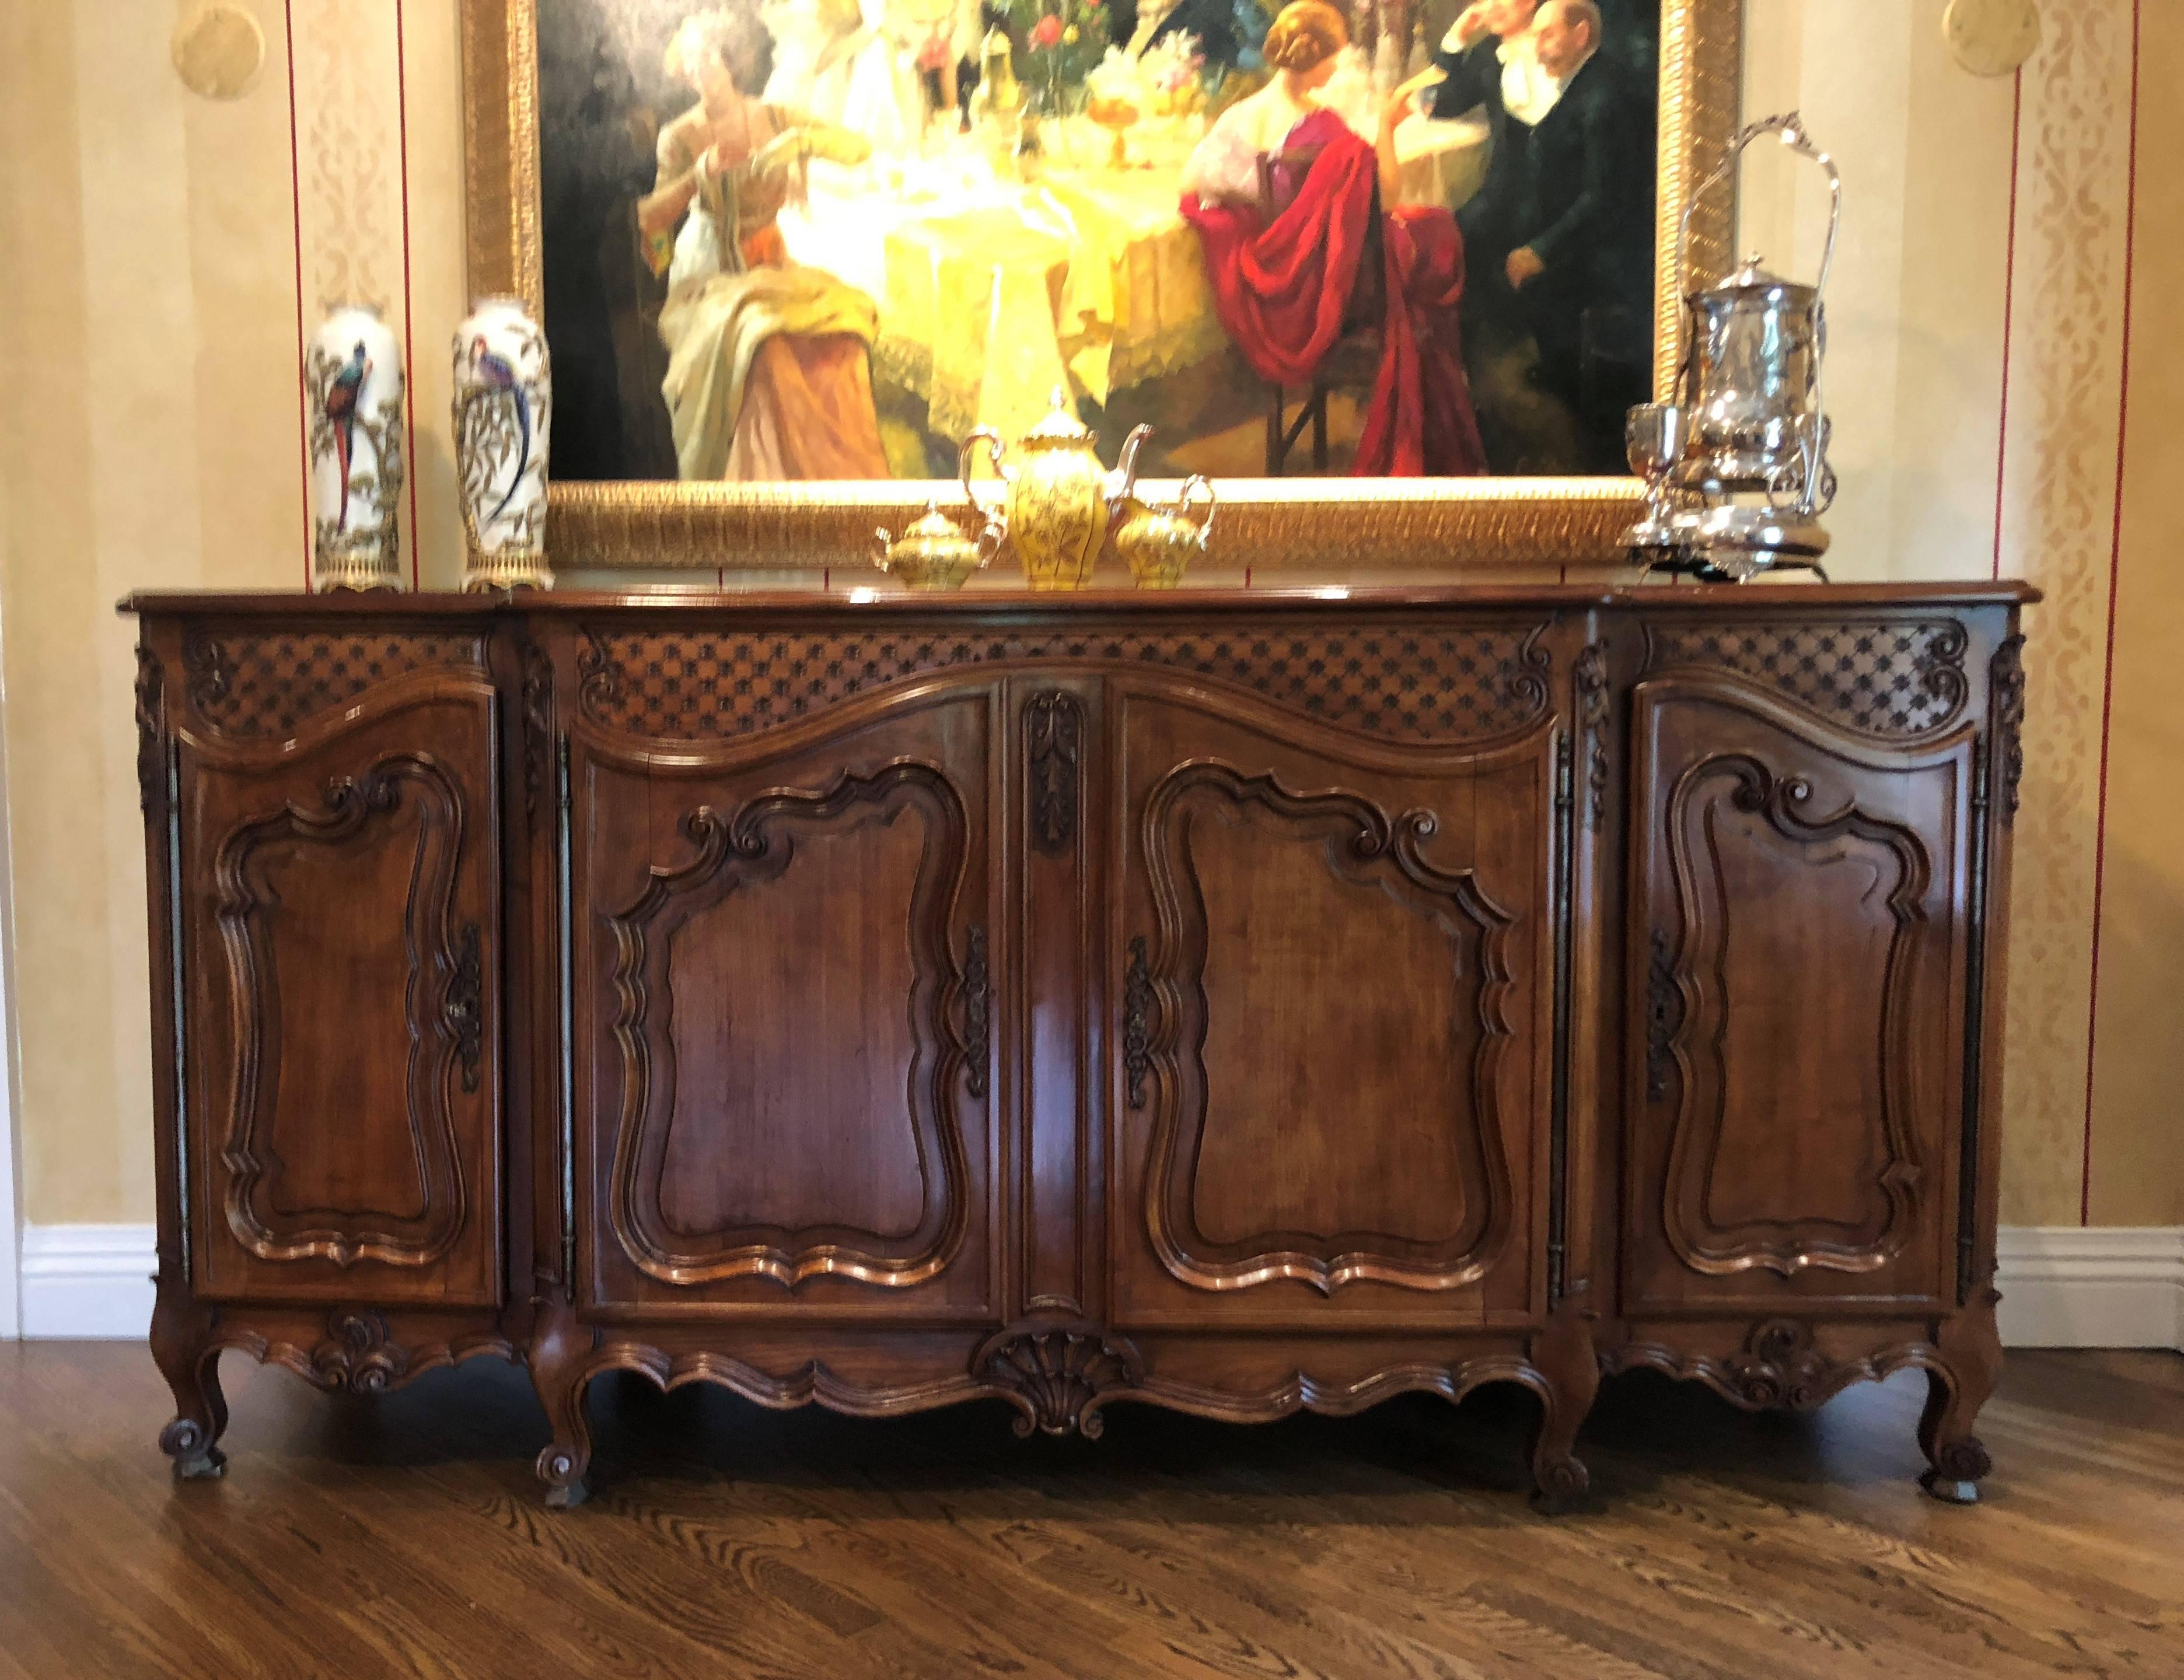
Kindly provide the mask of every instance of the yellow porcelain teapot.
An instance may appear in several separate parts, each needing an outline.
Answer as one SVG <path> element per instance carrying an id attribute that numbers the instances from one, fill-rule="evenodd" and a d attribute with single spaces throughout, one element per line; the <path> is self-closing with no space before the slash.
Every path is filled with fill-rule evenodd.
<path id="1" fill-rule="evenodd" d="M 1141 424 L 1128 435 L 1120 457 L 1120 483 L 1109 498 L 1113 545 L 1128 567 L 1138 587 L 1147 589 L 1173 588 L 1178 583 L 1191 559 L 1204 552 L 1214 514 L 1215 498 L 1210 482 L 1201 474 L 1187 479 L 1174 503 L 1164 505 L 1134 495 L 1137 455 L 1153 428 Z M 1190 516 L 1194 492 L 1204 495 L 1202 517 Z"/>
<path id="2" fill-rule="evenodd" d="M 1106 474 L 1095 453 L 1096 436 L 1076 419 L 1062 387 L 1052 390 L 1050 412 L 1017 443 L 1013 465 L 1004 465 L 1005 444 L 997 433 L 982 427 L 967 435 L 959 453 L 959 477 L 975 509 L 978 505 L 969 478 L 973 454 L 981 444 L 1006 487 L 1005 509 L 1000 521 L 1017 552 L 1029 588 L 1039 591 L 1075 589 L 1089 583 L 1107 524 Z"/>
<path id="3" fill-rule="evenodd" d="M 960 589 L 972 572 L 989 565 L 1004 533 L 999 522 L 989 516 L 975 539 L 965 536 L 955 521 L 939 509 L 936 499 L 929 500 L 927 511 L 895 539 L 884 527 L 875 532 L 874 565 L 913 590 L 937 592 Z"/>

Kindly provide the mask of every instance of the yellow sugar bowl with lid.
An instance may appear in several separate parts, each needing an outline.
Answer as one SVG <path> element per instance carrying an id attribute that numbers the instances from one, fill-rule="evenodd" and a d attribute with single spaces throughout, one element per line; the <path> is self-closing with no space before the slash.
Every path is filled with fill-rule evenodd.
<path id="1" fill-rule="evenodd" d="M 898 540 L 883 527 L 875 532 L 874 565 L 914 591 L 950 592 L 961 588 L 972 572 L 989 565 L 1005 532 L 1000 521 L 989 517 L 975 539 L 965 535 L 955 521 L 939 509 L 936 499 L 929 500 L 926 512 L 907 527 Z"/>

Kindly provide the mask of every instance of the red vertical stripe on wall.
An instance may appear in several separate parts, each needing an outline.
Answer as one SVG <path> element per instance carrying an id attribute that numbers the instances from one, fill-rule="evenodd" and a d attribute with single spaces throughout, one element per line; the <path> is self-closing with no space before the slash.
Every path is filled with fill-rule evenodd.
<path id="1" fill-rule="evenodd" d="M 2081 1168 L 2081 1225 L 2089 1225 L 2098 975 L 2105 858 L 2105 830 L 2127 439 L 2134 261 L 2141 0 L 2133 0 L 2126 181 L 2126 258 L 2124 272 L 2117 455 L 2101 723 L 2095 868 L 2093 890 L 2085 1115 Z"/>
<path id="2" fill-rule="evenodd" d="M 2021 68 L 2014 76 L 2007 237 L 2006 242 L 2004 310 L 1999 407 L 1997 481 L 1992 577 L 1998 581 L 2001 572 L 2006 474 L 2007 433 L 2014 306 L 2015 229 L 2019 191 L 2023 81 Z"/>
<path id="3" fill-rule="evenodd" d="M 411 254 L 410 175 L 407 143 L 406 90 L 406 45 L 403 0 L 395 0 L 394 13 L 397 50 L 398 151 L 401 184 L 405 387 L 413 387 L 415 373 Z M 418 520 L 417 464 L 415 404 L 410 388 L 405 388 L 404 415 L 411 535 L 410 545 L 413 590 L 421 586 L 421 535 Z"/>
<path id="4" fill-rule="evenodd" d="M 310 504 L 310 468 L 308 417 L 309 402 L 306 375 L 300 197 L 300 162 L 294 61 L 292 0 L 284 0 L 284 20 L 291 137 L 292 193 L 295 270 L 299 449 L 302 465 L 304 540 L 303 555 L 304 589 L 310 589 L 313 539 L 313 527 Z"/>

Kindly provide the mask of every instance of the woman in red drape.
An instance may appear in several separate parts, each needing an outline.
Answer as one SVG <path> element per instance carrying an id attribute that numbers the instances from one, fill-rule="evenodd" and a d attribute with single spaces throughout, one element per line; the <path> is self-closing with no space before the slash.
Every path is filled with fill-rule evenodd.
<path id="1" fill-rule="evenodd" d="M 1359 476 L 1466 475 L 1485 472 L 1485 459 L 1461 359 L 1457 312 L 1464 278 L 1462 238 L 1448 210 L 1421 207 L 1381 208 L 1395 193 L 1394 126 L 1399 110 L 1393 103 L 1383 115 L 1377 145 L 1369 145 L 1318 99 L 1349 38 L 1342 15 L 1322 0 L 1292 0 L 1274 20 L 1262 52 L 1276 79 L 1223 114 L 1194 153 L 1185 172 L 1182 212 L 1199 232 L 1223 324 L 1253 370 L 1269 383 L 1306 385 L 1342 332 L 1378 216 L 1386 297 L 1380 360 L 1353 470 Z"/>

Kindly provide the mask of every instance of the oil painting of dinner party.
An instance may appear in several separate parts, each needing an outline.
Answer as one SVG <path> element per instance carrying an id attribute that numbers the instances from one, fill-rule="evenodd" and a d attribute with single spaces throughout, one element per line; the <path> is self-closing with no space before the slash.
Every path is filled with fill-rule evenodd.
<path id="1" fill-rule="evenodd" d="M 538 0 L 544 324 L 558 387 L 550 468 L 555 479 L 760 483 L 950 478 L 975 433 L 1020 436 L 1061 400 L 1107 440 L 1151 426 L 1140 470 L 1172 477 L 1562 475 L 1624 472 L 1623 414 L 1652 382 L 1658 0 Z"/>

